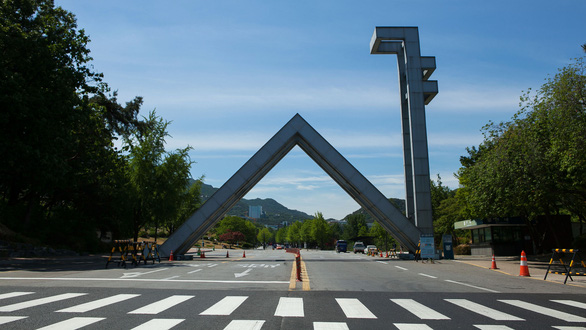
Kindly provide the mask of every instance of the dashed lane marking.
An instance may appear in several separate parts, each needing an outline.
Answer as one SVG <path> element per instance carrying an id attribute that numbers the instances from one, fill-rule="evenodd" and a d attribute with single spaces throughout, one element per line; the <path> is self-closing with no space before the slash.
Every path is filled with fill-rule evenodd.
<path id="1" fill-rule="evenodd" d="M 482 290 L 494 293 L 501 293 L 498 291 L 481 287 L 476 286 L 469 284 L 459 282 L 451 280 L 445 280 L 445 281 L 450 283 L 457 284 Z"/>

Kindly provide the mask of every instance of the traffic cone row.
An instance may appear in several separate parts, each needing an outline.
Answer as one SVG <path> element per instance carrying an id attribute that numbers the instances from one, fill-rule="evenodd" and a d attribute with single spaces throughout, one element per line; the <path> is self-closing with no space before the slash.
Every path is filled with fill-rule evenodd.
<path id="1" fill-rule="evenodd" d="M 520 267 L 520 272 L 519 276 L 523 276 L 530 277 L 529 271 L 527 263 L 527 259 L 526 255 L 524 251 L 521 252 Z"/>

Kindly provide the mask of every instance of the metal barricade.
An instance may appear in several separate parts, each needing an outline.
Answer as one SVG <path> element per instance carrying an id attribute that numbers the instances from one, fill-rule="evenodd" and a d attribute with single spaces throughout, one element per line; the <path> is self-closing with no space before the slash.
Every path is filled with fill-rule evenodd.
<path id="1" fill-rule="evenodd" d="M 552 249 L 552 256 L 549 263 L 544 279 L 545 280 L 550 273 L 552 274 L 565 275 L 564 285 L 569 277 L 572 282 L 573 281 L 572 276 L 586 276 L 586 264 L 580 254 L 578 249 Z M 571 255 L 571 259 L 564 261 L 564 258 L 568 259 L 567 255 Z M 556 271 L 552 270 L 552 266 L 556 268 L 561 271 Z M 558 259 L 559 264 L 554 263 L 554 259 Z M 560 270 L 563 268 L 563 271 Z"/>

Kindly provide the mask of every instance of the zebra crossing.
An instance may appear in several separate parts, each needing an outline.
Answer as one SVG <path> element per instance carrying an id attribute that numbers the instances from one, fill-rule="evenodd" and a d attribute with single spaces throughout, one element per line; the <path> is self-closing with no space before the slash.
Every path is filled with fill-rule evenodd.
<path id="1" fill-rule="evenodd" d="M 133 307 L 127 303 L 144 295 L 136 293 L 128 294 L 119 294 L 93 299 L 92 294 L 76 292 L 64 293 L 39 297 L 40 293 L 15 291 L 0 294 L 0 325 L 9 325 L 19 329 L 19 323 L 30 317 L 24 313 L 40 306 L 48 307 L 59 302 L 72 302 L 71 306 L 50 311 L 69 316 L 65 319 L 36 329 L 77 329 L 103 322 L 108 316 L 96 316 L 100 309 L 115 305 L 121 307 L 122 314 L 147 316 L 134 329 L 171 329 L 181 324 L 193 322 L 191 318 L 163 318 L 165 312 L 179 306 L 188 307 L 195 295 L 173 295 Z M 490 307 L 468 299 L 441 299 L 451 307 L 438 312 L 426 299 L 389 298 L 384 299 L 384 310 L 401 310 L 400 314 L 409 314 L 421 322 L 389 322 L 397 329 L 403 330 L 418 329 L 434 329 L 426 321 L 456 321 L 460 312 L 465 311 L 476 314 L 478 322 L 472 325 L 477 328 L 488 330 L 511 329 L 511 323 L 526 327 L 527 317 L 514 316 L 514 311 L 523 311 L 523 315 L 539 315 L 551 318 L 555 329 L 586 329 L 586 303 L 567 299 L 554 299 L 546 300 L 547 305 L 516 299 L 495 299 Z M 262 329 L 270 316 L 278 318 L 305 318 L 308 310 L 307 303 L 312 303 L 310 298 L 296 297 L 278 297 L 278 302 L 272 314 L 267 315 L 266 311 L 249 319 L 229 319 L 218 329 L 236 329 L 243 330 Z M 386 323 L 389 318 L 388 312 L 382 316 L 378 308 L 378 314 L 368 307 L 374 303 L 354 298 L 333 298 L 331 303 L 344 315 L 345 319 L 329 322 L 317 320 L 311 323 L 315 330 L 350 329 L 353 320 L 382 320 Z M 198 313 L 189 313 L 190 317 L 201 318 L 217 316 L 229 317 L 245 304 L 250 303 L 255 304 L 254 298 L 246 295 L 227 295 L 216 301 L 210 302 L 208 306 L 197 305 L 202 311 Z M 76 303 L 76 298 L 89 297 L 90 301 Z M 83 317 L 83 313 L 93 312 L 92 316 Z M 493 324 L 495 321 L 508 323 L 504 325 Z M 22 300 L 11 303 L 13 299 Z M 380 300 L 375 305 L 381 305 Z M 561 321 L 560 325 L 554 324 Z M 548 306 L 559 306 L 554 308 Z"/>

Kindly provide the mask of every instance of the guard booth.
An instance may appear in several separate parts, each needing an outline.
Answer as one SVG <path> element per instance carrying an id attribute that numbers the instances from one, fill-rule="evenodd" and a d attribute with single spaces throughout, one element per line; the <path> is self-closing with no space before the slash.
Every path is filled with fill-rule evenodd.
<path id="1" fill-rule="evenodd" d="M 454 225 L 454 229 L 465 229 L 471 231 L 471 255 L 478 255 L 517 256 L 521 251 L 525 251 L 530 254 L 533 254 L 533 246 L 530 234 L 529 229 L 523 219 L 519 217 L 506 217 L 504 218 L 494 218 L 458 221 Z"/>

